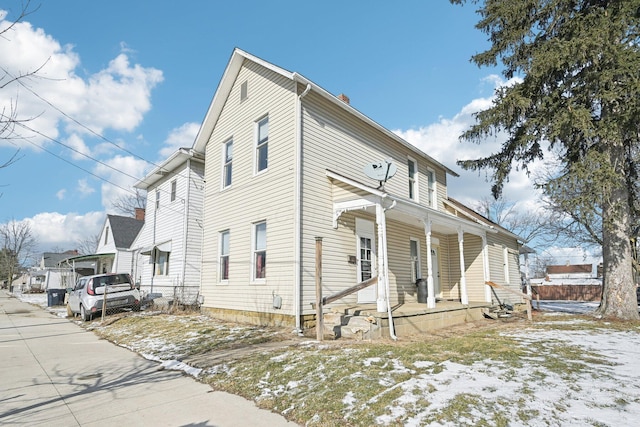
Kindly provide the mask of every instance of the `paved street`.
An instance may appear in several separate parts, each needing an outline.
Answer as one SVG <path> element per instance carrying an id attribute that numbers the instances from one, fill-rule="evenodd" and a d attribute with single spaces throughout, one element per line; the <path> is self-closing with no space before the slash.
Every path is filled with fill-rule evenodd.
<path id="1" fill-rule="evenodd" d="M 214 391 L 208 386 L 178 372 L 158 369 L 159 364 L 147 360 L 130 351 L 100 339 L 72 322 L 12 297 L 6 290 L 0 290 L 0 425 L 91 426 L 296 426 L 280 416 L 257 408 L 253 403 L 235 395 Z"/>

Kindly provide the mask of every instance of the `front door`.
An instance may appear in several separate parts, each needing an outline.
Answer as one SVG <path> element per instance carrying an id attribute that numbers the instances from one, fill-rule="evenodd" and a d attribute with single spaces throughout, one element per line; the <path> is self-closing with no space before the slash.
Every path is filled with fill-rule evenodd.
<path id="1" fill-rule="evenodd" d="M 357 273 L 356 284 L 376 276 L 376 250 L 374 229 L 374 225 L 373 221 L 356 218 L 356 235 L 357 257 Z M 359 291 L 357 295 L 358 303 L 372 303 L 376 301 L 377 295 L 377 285 L 373 285 Z"/>

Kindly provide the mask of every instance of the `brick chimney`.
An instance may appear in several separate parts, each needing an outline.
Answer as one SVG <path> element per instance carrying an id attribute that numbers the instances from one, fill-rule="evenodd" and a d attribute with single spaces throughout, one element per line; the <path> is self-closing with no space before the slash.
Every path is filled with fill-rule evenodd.
<path id="1" fill-rule="evenodd" d="M 143 208 L 135 208 L 135 219 L 144 221 L 145 219 L 145 209 Z"/>
<path id="2" fill-rule="evenodd" d="M 340 94 L 336 97 L 340 100 L 349 105 L 350 105 L 350 101 L 349 97 L 344 94 Z"/>

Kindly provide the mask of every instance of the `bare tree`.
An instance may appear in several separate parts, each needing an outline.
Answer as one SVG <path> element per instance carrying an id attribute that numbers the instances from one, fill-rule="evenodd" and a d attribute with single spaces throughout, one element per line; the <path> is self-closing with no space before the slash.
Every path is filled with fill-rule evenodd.
<path id="1" fill-rule="evenodd" d="M 33 120 L 33 118 L 19 119 L 17 115 L 17 106 L 18 102 L 17 98 L 12 99 L 9 106 L 4 105 L 0 107 L 0 140 L 9 140 L 21 137 L 15 133 L 15 125 Z M 12 84 L 20 81 L 35 76 L 44 64 L 35 70 L 15 75 L 5 68 L 0 64 L 0 90 L 5 90 Z M 0 38 L 10 38 L 10 34 L 16 24 L 23 20 L 27 16 L 36 11 L 40 6 L 30 11 L 30 0 L 27 0 L 22 6 L 18 17 L 7 27 L 0 31 Z M 0 164 L 0 169 L 7 167 L 19 160 L 21 156 L 18 156 L 20 149 L 18 148 L 14 154 L 7 160 Z"/>
<path id="2" fill-rule="evenodd" d="M 78 248 L 78 252 L 82 255 L 87 255 L 94 254 L 97 249 L 100 237 L 99 233 L 92 236 L 85 237 L 77 242 Z"/>
<path id="3" fill-rule="evenodd" d="M 28 223 L 24 221 L 20 222 L 12 220 L 7 223 L 0 226 L 0 271 L 4 280 L 10 285 L 18 273 L 28 265 L 29 261 L 33 260 L 34 251 L 36 242 Z"/>
<path id="4" fill-rule="evenodd" d="M 146 193 L 139 189 L 135 189 L 135 193 L 128 195 L 121 195 L 115 200 L 111 203 L 112 208 L 113 208 L 120 213 L 131 217 L 135 217 L 136 209 L 144 209 L 146 205 Z"/>
<path id="5" fill-rule="evenodd" d="M 474 207 L 475 210 L 490 220 L 502 226 L 523 239 L 527 243 L 534 241 L 543 235 L 550 220 L 549 216 L 544 210 L 534 211 L 523 211 L 518 208 L 516 204 L 501 197 L 497 199 L 491 198 L 485 198 L 479 201 Z"/>

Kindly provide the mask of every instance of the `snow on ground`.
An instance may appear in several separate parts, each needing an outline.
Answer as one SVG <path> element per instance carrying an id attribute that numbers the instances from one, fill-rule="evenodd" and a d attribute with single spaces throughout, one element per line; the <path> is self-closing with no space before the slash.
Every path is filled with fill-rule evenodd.
<path id="1" fill-rule="evenodd" d="M 398 419 L 406 419 L 406 426 L 430 425 L 429 417 L 462 396 L 468 396 L 476 402 L 473 406 L 482 409 L 482 414 L 478 413 L 476 419 L 485 419 L 493 411 L 501 411 L 502 415 L 517 425 L 540 426 L 554 425 L 573 426 L 593 425 L 610 426 L 635 426 L 640 417 L 640 334 L 632 332 L 576 328 L 576 330 L 545 330 L 510 332 L 510 336 L 532 350 L 531 355 L 519 369 L 505 368 L 501 361 L 487 360 L 469 366 L 445 361 L 440 372 L 426 374 L 416 373 L 408 380 L 392 386 L 403 391 L 401 395 L 388 409 L 387 414 L 377 417 L 378 424 L 395 424 Z M 581 352 L 593 354 L 593 362 L 580 361 L 588 366 L 578 375 L 541 369 L 539 364 L 541 355 L 549 354 L 549 347 L 558 342 L 579 348 Z M 583 314 L 597 309 L 598 303 L 586 302 L 542 301 L 539 308 L 549 315 L 558 315 L 557 322 L 563 322 L 561 315 L 565 313 Z M 47 294 L 15 294 L 22 300 L 42 307 L 62 317 L 67 316 L 65 307 L 47 307 Z M 161 362 L 165 369 L 176 369 L 197 377 L 201 371 L 176 360 L 165 360 L 155 356 L 149 358 Z M 393 370 L 413 372 L 432 365 L 431 361 L 417 361 L 410 368 L 395 364 Z M 342 400 L 347 410 L 358 404 L 349 392 Z M 364 365 L 379 362 L 374 358 L 364 360 Z M 455 425 L 468 424 L 472 421 L 458 419 Z M 406 415 L 407 407 L 413 407 L 412 415 Z M 439 421 L 432 425 L 454 425 Z"/>

